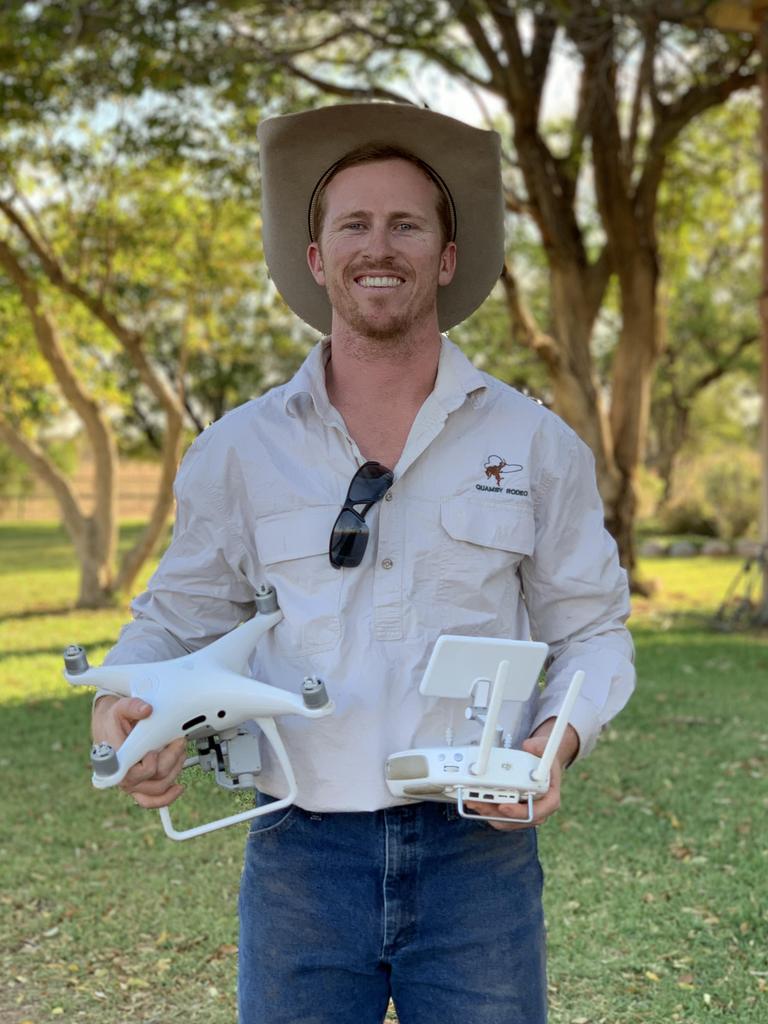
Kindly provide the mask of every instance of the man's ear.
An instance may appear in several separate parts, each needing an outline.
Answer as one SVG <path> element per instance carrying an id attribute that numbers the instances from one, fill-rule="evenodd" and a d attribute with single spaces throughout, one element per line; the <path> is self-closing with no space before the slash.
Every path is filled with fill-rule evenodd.
<path id="1" fill-rule="evenodd" d="M 317 284 L 322 286 L 326 285 L 322 256 L 318 242 L 313 242 L 308 246 L 307 253 L 307 260 L 310 271 Z"/>
<path id="2" fill-rule="evenodd" d="M 449 285 L 452 280 L 456 269 L 457 249 L 455 242 L 449 242 L 446 246 L 441 256 L 439 269 L 438 284 L 441 286 Z"/>

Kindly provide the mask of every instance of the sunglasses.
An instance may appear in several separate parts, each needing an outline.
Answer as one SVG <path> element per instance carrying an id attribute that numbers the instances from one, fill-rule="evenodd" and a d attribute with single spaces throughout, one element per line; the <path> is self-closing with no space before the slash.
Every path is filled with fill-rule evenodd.
<path id="1" fill-rule="evenodd" d="M 329 545 L 329 556 L 331 565 L 337 568 L 358 566 L 361 562 L 367 546 L 369 535 L 369 528 L 365 521 L 366 514 L 374 504 L 382 499 L 393 483 L 394 475 L 392 471 L 375 461 L 370 461 L 362 465 L 353 476 L 342 508 L 335 522 L 331 533 Z M 360 511 L 355 506 L 363 506 Z"/>

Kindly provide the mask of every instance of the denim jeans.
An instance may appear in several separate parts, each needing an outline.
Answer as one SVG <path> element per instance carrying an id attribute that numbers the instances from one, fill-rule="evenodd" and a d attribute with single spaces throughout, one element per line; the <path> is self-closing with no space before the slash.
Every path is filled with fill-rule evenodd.
<path id="1" fill-rule="evenodd" d="M 255 819 L 248 838 L 240 896 L 239 1024 L 381 1024 L 391 996 L 401 1024 L 544 1024 L 546 1017 L 545 941 L 541 897 L 543 881 L 534 829 L 501 832 L 484 823 L 460 818 L 453 805 L 426 802 L 369 813 L 314 814 L 293 806 Z"/>

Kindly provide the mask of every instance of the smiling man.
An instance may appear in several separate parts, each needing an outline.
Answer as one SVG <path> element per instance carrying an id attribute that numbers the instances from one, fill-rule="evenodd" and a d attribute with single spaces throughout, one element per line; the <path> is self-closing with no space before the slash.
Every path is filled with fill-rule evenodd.
<path id="1" fill-rule="evenodd" d="M 332 336 L 346 344 L 353 335 L 420 349 L 424 332 L 434 344 L 436 333 L 436 299 L 438 288 L 450 284 L 456 266 L 456 245 L 452 239 L 449 206 L 428 171 L 393 147 L 369 146 L 355 151 L 340 162 L 332 177 L 326 181 L 313 211 L 315 239 L 308 248 L 309 267 L 316 282 L 326 288 L 334 316 Z"/>
<path id="2" fill-rule="evenodd" d="M 416 107 L 360 103 L 271 119 L 260 125 L 264 251 L 273 280 L 291 309 L 324 335 L 292 381 L 230 413 L 193 443 L 177 479 L 177 519 L 172 543 L 107 661 L 114 663 L 176 656 L 207 644 L 253 614 L 255 591 L 265 582 L 274 586 L 285 618 L 260 643 L 251 665 L 257 678 L 296 691 L 307 674 L 323 677 L 336 704 L 335 715 L 309 723 L 295 715 L 280 721 L 300 789 L 295 806 L 255 818 L 249 833 L 240 896 L 239 1017 L 241 1024 L 381 1024 L 391 997 L 402 1024 L 543 1024 L 546 1018 L 545 945 L 536 829 L 559 809 L 562 768 L 591 750 L 601 729 L 625 705 L 634 685 L 626 579 L 605 529 L 590 452 L 558 417 L 473 366 L 443 333 L 480 306 L 498 278 L 503 260 L 503 208 L 498 136 Z M 385 784 L 384 761 L 395 751 L 440 744 L 450 728 L 458 745 L 478 740 L 477 723 L 454 721 L 451 702 L 424 698 L 417 688 L 437 637 L 448 634 L 545 640 L 549 647 L 546 682 L 514 722 L 501 720 L 517 745 L 540 755 L 576 667 L 587 677 L 559 751 L 549 792 L 536 803 L 533 823 L 518 803 L 489 808 L 504 821 L 461 818 L 453 805 L 395 800 Z M 183 744 L 178 742 L 137 764 L 123 786 L 144 807 L 163 806 L 178 797 Z M 115 745 L 151 707 L 104 695 L 94 705 L 93 737 Z M 265 806 L 285 793 L 285 780 L 266 749 L 257 798 Z"/>

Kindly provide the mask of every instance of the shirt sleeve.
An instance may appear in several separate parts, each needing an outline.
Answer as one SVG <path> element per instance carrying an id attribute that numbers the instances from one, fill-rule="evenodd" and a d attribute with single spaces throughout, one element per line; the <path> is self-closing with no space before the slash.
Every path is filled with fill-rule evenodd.
<path id="1" fill-rule="evenodd" d="M 616 543 L 604 527 L 604 508 L 597 488 L 592 452 L 568 427 L 559 423 L 546 442 L 540 463 L 542 469 L 535 504 L 536 534 L 534 551 L 520 566 L 533 639 L 548 643 L 547 682 L 539 696 L 532 728 L 558 714 L 573 674 L 581 668 L 586 676 L 570 718 L 580 740 L 579 758 L 591 752 L 603 727 L 625 706 L 635 687 L 634 647 L 625 623 L 630 611 L 629 590 L 625 571 L 619 565 Z"/>
<path id="2" fill-rule="evenodd" d="M 215 429 L 211 427 L 193 443 L 184 459 L 175 483 L 176 513 L 172 539 L 145 591 L 131 602 L 133 618 L 122 630 L 117 643 L 107 655 L 104 664 L 134 663 L 175 658 L 203 647 L 251 617 L 255 610 L 253 588 L 242 567 L 242 546 L 230 520 L 229 504 L 224 495 L 226 459 L 207 435 Z"/>

